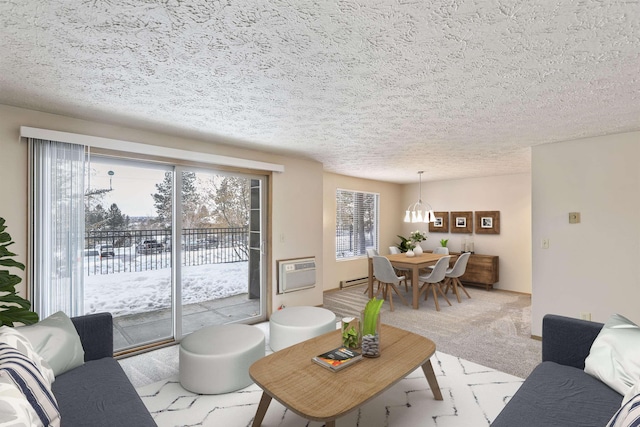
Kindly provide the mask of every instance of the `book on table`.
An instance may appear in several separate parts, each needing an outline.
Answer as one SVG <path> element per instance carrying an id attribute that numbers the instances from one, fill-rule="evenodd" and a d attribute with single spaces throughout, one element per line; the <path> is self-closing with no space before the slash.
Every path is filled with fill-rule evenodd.
<path id="1" fill-rule="evenodd" d="M 345 347 L 339 347 L 312 358 L 314 362 L 332 371 L 338 371 L 362 359 L 362 355 L 354 350 L 351 350 Z"/>

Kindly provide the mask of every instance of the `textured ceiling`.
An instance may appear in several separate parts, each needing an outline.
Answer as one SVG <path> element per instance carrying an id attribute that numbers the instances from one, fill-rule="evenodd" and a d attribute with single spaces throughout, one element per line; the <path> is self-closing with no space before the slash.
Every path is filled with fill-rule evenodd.
<path id="1" fill-rule="evenodd" d="M 213 141 L 315 159 L 323 163 L 326 171 L 394 182 L 415 182 L 417 170 L 425 170 L 424 181 L 527 172 L 530 168 L 530 145 L 640 129 L 640 1 L 594 0 L 431 0 L 289 1 L 135 0 L 0 0 L 0 103 Z"/>

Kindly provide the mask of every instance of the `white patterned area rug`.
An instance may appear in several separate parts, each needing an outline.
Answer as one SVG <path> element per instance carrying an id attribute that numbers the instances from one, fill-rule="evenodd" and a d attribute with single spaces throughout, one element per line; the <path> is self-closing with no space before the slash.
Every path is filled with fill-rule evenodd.
<path id="1" fill-rule="evenodd" d="M 437 351 L 431 360 L 443 395 L 444 401 L 435 401 L 422 370 L 418 369 L 395 385 L 360 408 L 336 420 L 336 427 L 356 426 L 361 427 L 413 427 L 417 426 L 462 427 L 488 426 L 495 418 L 522 383 L 522 379 Z M 244 427 L 251 425 L 262 393 L 261 389 L 254 384 L 237 392 L 220 395 L 199 395 L 184 390 L 178 382 L 177 376 L 142 387 L 137 390 L 159 427 L 188 426 Z M 276 400 L 272 400 L 262 425 L 266 427 L 321 427 L 325 423 L 308 421 L 288 410 Z M 343 393 L 342 389 L 326 390 L 330 393 Z"/>

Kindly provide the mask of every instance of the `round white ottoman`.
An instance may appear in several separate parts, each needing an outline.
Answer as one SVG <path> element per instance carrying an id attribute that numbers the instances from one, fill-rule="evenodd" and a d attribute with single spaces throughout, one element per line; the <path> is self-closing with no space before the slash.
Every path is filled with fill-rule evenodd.
<path id="1" fill-rule="evenodd" d="M 272 314 L 269 321 L 270 335 L 270 346 L 273 351 L 277 351 L 290 346 L 314 337 L 336 330 L 336 319 L 334 313 L 326 309 L 317 307 L 305 306 L 294 306 L 285 308 Z"/>
<path id="2" fill-rule="evenodd" d="M 265 337 L 263 332 L 255 326 L 241 324 L 209 326 L 192 333 L 181 341 L 179 351 L 179 381 L 183 388 L 192 392 L 202 394 L 219 394 L 226 393 L 246 387 L 252 383 L 249 374 L 249 367 L 256 361 L 265 356 Z"/>

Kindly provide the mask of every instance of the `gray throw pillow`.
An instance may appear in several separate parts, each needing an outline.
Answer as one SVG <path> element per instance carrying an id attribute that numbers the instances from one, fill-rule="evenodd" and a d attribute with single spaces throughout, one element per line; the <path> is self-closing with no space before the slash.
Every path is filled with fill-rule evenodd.
<path id="1" fill-rule="evenodd" d="M 84 364 L 84 351 L 80 339 L 74 326 L 69 317 L 64 313 L 60 311 L 33 325 L 23 326 L 17 328 L 31 343 L 36 353 L 46 360 L 53 370 L 55 376 L 59 375 Z"/>

